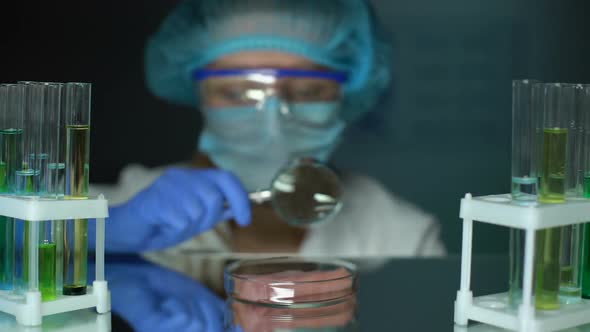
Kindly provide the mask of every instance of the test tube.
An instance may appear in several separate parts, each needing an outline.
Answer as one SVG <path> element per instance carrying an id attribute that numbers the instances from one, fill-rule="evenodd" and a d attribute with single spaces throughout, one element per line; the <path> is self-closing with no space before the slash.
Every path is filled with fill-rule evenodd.
<path id="1" fill-rule="evenodd" d="M 560 305 L 559 293 L 560 285 L 560 255 L 562 232 L 562 227 L 557 227 L 553 228 L 536 231 L 535 248 L 535 308 L 543 310 L 552 310 L 559 309 Z"/>
<path id="2" fill-rule="evenodd" d="M 38 162 L 38 158 L 41 140 L 44 99 L 44 91 L 43 86 L 34 82 L 20 82 L 24 87 L 24 133 L 22 147 L 22 163 L 20 168 L 16 172 L 16 193 L 20 195 L 36 195 L 39 191 L 39 183 L 38 176 L 40 172 L 40 166 Z"/>
<path id="3" fill-rule="evenodd" d="M 44 178 L 44 186 L 46 196 L 52 198 L 63 198 L 65 191 L 65 119 L 63 101 L 63 96 L 64 92 L 63 85 L 59 83 L 45 83 L 46 87 L 46 101 L 45 105 L 46 113 L 43 125 L 43 136 L 47 138 L 43 140 L 43 150 L 47 152 L 48 158 L 48 162 L 46 166 L 46 174 Z"/>
<path id="4" fill-rule="evenodd" d="M 59 184 L 59 167 L 52 167 L 57 163 L 59 156 L 59 130 L 61 107 L 61 101 L 62 85 L 57 83 L 40 83 L 43 87 L 44 97 L 42 129 L 42 138 L 40 146 L 39 161 L 40 172 L 39 179 L 39 194 L 49 198 L 57 198 L 60 191 Z M 58 289 L 61 290 L 63 267 L 63 227 L 59 227 L 58 222 L 63 225 L 63 221 L 45 221 L 40 223 L 39 264 L 39 273 L 40 287 L 43 301 L 48 301 L 56 299 Z M 57 249 L 59 242 L 61 251 Z"/>
<path id="5" fill-rule="evenodd" d="M 12 247 L 14 246 L 13 240 L 14 236 L 14 226 L 12 222 L 9 223 L 5 216 L 0 216 L 0 290 L 12 290 L 12 280 L 13 276 L 12 267 L 14 263 L 14 256 Z M 7 186 L 6 161 L 4 157 L 4 135 L 3 133 L 7 122 L 6 118 L 7 114 L 6 110 L 7 106 L 7 88 L 4 84 L 0 84 L 0 190 L 3 194 L 7 192 Z"/>
<path id="6" fill-rule="evenodd" d="M 46 116 L 44 124 L 44 135 L 46 139 L 48 155 L 48 160 L 45 179 L 46 197 L 56 199 L 60 199 L 64 197 L 65 191 L 65 123 L 65 112 L 64 99 L 65 90 L 62 83 L 46 83 Z M 55 260 L 54 282 L 55 286 L 49 283 L 48 288 L 51 287 L 56 290 L 57 294 L 62 294 L 63 290 L 64 252 L 64 234 L 65 220 L 52 220 L 46 227 L 45 239 L 41 239 L 47 244 L 53 244 Z"/>
<path id="7" fill-rule="evenodd" d="M 38 176 L 40 172 L 38 158 L 41 138 L 41 126 L 43 118 L 44 94 L 43 86 L 33 82 L 20 82 L 24 90 L 23 132 L 21 165 L 16 171 L 15 190 L 17 195 L 26 196 L 37 196 L 39 189 L 39 185 Z M 23 234 L 23 244 L 17 252 L 17 257 L 19 257 L 20 267 L 17 266 L 18 281 L 17 282 L 19 286 L 17 290 L 21 292 L 28 291 L 35 291 L 39 290 L 39 222 L 23 221 L 17 230 L 17 234 Z M 24 225 L 24 230 L 20 232 L 20 227 Z"/>
<path id="8" fill-rule="evenodd" d="M 90 113 L 91 89 L 91 83 L 69 83 L 65 85 L 66 93 L 66 195 L 67 199 L 86 199 L 88 194 L 89 170 Z M 65 229 L 64 246 L 65 263 L 63 295 L 81 295 L 86 294 L 87 276 L 87 255 L 88 219 L 67 220 Z"/>
<path id="9" fill-rule="evenodd" d="M 566 166 L 565 189 L 566 199 L 578 199 L 582 197 L 583 175 L 581 169 L 582 159 L 581 150 L 583 143 L 583 131 L 584 129 L 582 104 L 583 102 L 583 85 L 579 84 L 564 84 L 562 94 L 562 108 L 565 112 L 570 114 L 567 122 L 568 126 L 567 146 L 566 155 Z"/>
<path id="10" fill-rule="evenodd" d="M 38 277 L 43 301 L 49 301 L 57 299 L 56 269 L 57 266 L 56 261 L 56 244 L 54 241 L 54 237 L 52 233 L 52 221 L 37 222 L 40 228 L 39 245 L 39 275 Z"/>
<path id="11" fill-rule="evenodd" d="M 6 84 L 0 84 L 0 192 L 4 193 L 7 192 L 6 173 L 6 162 L 3 157 L 2 153 L 4 136 L 3 138 L 3 132 L 5 128 L 7 120 L 6 118 L 8 114 L 7 114 L 6 110 L 7 106 L 7 92 L 8 90 Z"/>
<path id="12" fill-rule="evenodd" d="M 539 200 L 544 203 L 561 203 L 565 202 L 566 168 L 568 141 L 570 122 L 572 118 L 572 110 L 574 102 L 574 86 L 557 83 L 549 83 L 544 85 L 543 97 L 544 117 L 543 125 L 541 179 L 541 187 Z"/>
<path id="13" fill-rule="evenodd" d="M 50 91 L 51 84 L 40 82 L 36 83 L 42 94 L 41 106 L 38 110 L 40 114 L 38 115 L 39 121 L 39 138 L 37 147 L 35 153 L 35 169 L 37 172 L 36 176 L 37 182 L 37 194 L 41 196 L 47 196 L 47 183 L 48 181 L 47 176 L 49 153 L 49 148 L 51 139 L 50 135 L 51 127 L 50 129 L 51 121 L 51 103 L 52 103 Z"/>
<path id="14" fill-rule="evenodd" d="M 560 282 L 559 295 L 561 302 L 566 304 L 577 303 L 581 301 L 581 256 L 582 234 L 582 225 L 570 225 L 562 228 L 562 234 L 560 260 Z"/>
<path id="15" fill-rule="evenodd" d="M 534 107 L 533 100 L 533 87 L 539 84 L 538 80 L 513 80 L 512 85 L 512 160 L 511 195 L 513 203 L 521 205 L 532 205 L 537 204 L 538 189 L 537 154 L 538 150 L 536 145 L 538 141 L 536 132 L 539 115 L 543 115 L 539 109 Z M 519 305 L 522 295 L 522 270 L 524 254 L 524 231 L 517 229 L 510 229 L 510 268 L 509 291 L 509 300 L 512 305 Z"/>
<path id="16" fill-rule="evenodd" d="M 1 190 L 6 193 L 15 193 L 16 188 L 15 184 L 16 178 L 16 171 L 20 168 L 22 161 L 22 139 L 24 123 L 24 87 L 18 84 L 6 84 L 1 87 L 6 97 L 6 101 L 4 111 L 4 121 L 3 126 L 0 130 L 0 136 L 2 139 L 2 151 L 0 157 L 5 168 L 4 173 L 5 177 L 4 185 Z"/>
<path id="17" fill-rule="evenodd" d="M 548 83 L 542 85 L 542 90 L 538 97 L 542 99 L 539 103 L 543 109 L 543 133 L 542 137 L 541 178 L 539 201 L 546 203 L 560 203 L 565 202 L 566 159 L 568 135 L 568 124 L 571 119 L 571 108 L 573 97 L 573 89 L 560 83 Z M 563 231 L 561 227 L 536 231 L 535 263 L 535 308 L 545 310 L 551 310 L 560 308 L 559 292 L 560 288 L 560 269 Z"/>
<path id="18" fill-rule="evenodd" d="M 563 84 L 560 99 L 561 97 L 560 108 L 564 117 L 570 117 L 567 119 L 568 129 L 566 147 L 565 190 L 566 200 L 578 199 L 582 185 L 582 178 L 580 172 L 580 162 L 581 158 L 580 153 L 583 137 L 582 133 L 583 127 L 581 101 L 581 86 L 574 84 Z M 563 304 L 576 303 L 581 301 L 581 266 L 580 268 L 582 235 L 581 225 L 569 225 L 562 228 L 562 234 L 560 260 L 560 299 Z"/>
<path id="19" fill-rule="evenodd" d="M 0 91 L 0 192 L 4 194 L 14 193 L 15 172 L 21 156 L 20 152 L 20 148 L 22 136 L 23 117 L 22 106 L 22 90 L 21 86 L 14 84 L 0 84 Z M 0 290 L 12 291 L 14 287 L 15 267 L 15 249 L 16 245 L 15 238 L 15 220 L 4 216 L 0 216 Z"/>
<path id="20" fill-rule="evenodd" d="M 582 152 L 584 137 L 584 90 L 582 85 L 578 84 L 568 84 L 563 87 L 566 98 L 563 106 L 570 115 L 568 134 L 566 161 L 566 179 L 565 184 L 566 199 L 570 200 L 582 198 L 583 177 L 582 166 Z M 582 272 L 581 268 L 582 258 L 582 249 L 583 235 L 582 224 L 564 226 L 562 232 L 561 264 L 560 298 L 563 303 L 577 303 L 581 301 L 582 289 Z"/>
<path id="21" fill-rule="evenodd" d="M 533 85 L 540 82 L 533 80 L 514 80 L 512 84 L 513 93 L 512 108 L 512 189 L 511 193 L 513 202 L 520 204 L 535 204 L 537 201 L 538 189 L 536 155 L 536 143 L 537 145 L 536 127 L 538 116 L 543 113 L 533 107 L 533 101 L 532 97 Z"/>
<path id="22" fill-rule="evenodd" d="M 583 175 L 581 182 L 583 183 L 581 192 L 581 196 L 585 198 L 590 198 L 590 84 L 584 84 L 579 87 L 580 89 L 578 93 L 578 106 L 581 110 L 581 116 L 583 124 L 582 133 L 581 156 L 580 166 Z"/>
<path id="23" fill-rule="evenodd" d="M 509 279 L 509 304 L 514 307 L 518 307 L 522 300 L 523 267 L 524 265 L 524 242 L 525 232 L 519 229 L 511 228 L 509 235 L 509 272 L 510 274 Z"/>
<path id="24" fill-rule="evenodd" d="M 583 175 L 581 182 L 583 182 L 581 196 L 585 199 L 590 199 L 590 84 L 581 85 L 578 96 L 578 105 L 581 109 L 583 126 L 583 135 L 581 147 L 581 153 L 580 166 Z M 581 263 L 582 277 L 582 297 L 590 300 L 590 223 L 586 222 L 583 226 L 583 232 Z"/>

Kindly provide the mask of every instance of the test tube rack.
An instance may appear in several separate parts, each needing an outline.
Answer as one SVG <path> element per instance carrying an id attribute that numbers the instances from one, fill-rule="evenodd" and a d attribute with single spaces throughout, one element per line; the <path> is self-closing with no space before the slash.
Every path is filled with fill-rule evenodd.
<path id="1" fill-rule="evenodd" d="M 510 330 L 528 332 L 544 332 L 561 330 L 590 323 L 590 301 L 583 299 L 578 304 L 562 304 L 560 309 L 548 311 L 535 310 L 533 298 L 533 281 L 535 234 L 537 230 L 584 223 L 590 221 L 590 200 L 573 200 L 560 204 L 539 204 L 535 206 L 525 206 L 513 204 L 509 194 L 474 197 L 469 193 L 461 200 L 460 217 L 463 221 L 460 289 L 455 302 L 454 320 L 455 324 L 464 326 L 471 320 Z M 508 303 L 508 293 L 496 294 L 474 297 L 470 288 L 473 230 L 474 221 L 525 230 L 525 244 L 523 276 L 523 295 L 522 302 L 518 308 L 512 308 Z"/>
<path id="2" fill-rule="evenodd" d="M 50 220 L 96 219 L 96 238 L 95 263 L 96 271 L 95 280 L 92 285 L 88 287 L 86 295 L 68 296 L 59 295 L 57 300 L 42 302 L 40 293 L 38 289 L 30 289 L 21 296 L 16 296 L 8 292 L 0 292 L 0 311 L 15 317 L 18 323 L 25 326 L 36 326 L 41 325 L 43 316 L 50 315 L 95 307 L 98 314 L 104 314 L 110 312 L 111 308 L 110 294 L 107 282 L 104 277 L 104 262 L 105 220 L 108 216 L 108 203 L 103 195 L 93 198 L 72 200 L 64 199 L 47 199 L 35 196 L 0 196 L 0 215 L 22 221 L 39 222 Z M 37 227 L 32 227 L 33 231 L 29 232 L 30 253 L 38 253 L 39 235 Z M 38 254 L 29 254 L 29 276 L 38 276 Z"/>
<path id="3" fill-rule="evenodd" d="M 0 313 L 0 331 L 5 332 L 93 332 L 112 332 L 111 313 L 107 313 L 98 315 L 90 310 L 79 310 L 79 311 L 57 314 L 47 318 L 45 320 L 47 326 L 37 326 L 33 327 L 20 325 L 13 320 L 11 316 Z"/>

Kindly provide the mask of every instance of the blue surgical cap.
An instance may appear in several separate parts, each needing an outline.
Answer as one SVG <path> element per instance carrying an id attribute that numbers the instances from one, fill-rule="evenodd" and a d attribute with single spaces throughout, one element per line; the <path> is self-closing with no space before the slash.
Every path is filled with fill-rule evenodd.
<path id="1" fill-rule="evenodd" d="M 343 89 L 343 115 L 346 121 L 354 120 L 374 107 L 378 99 L 388 86 L 391 78 L 390 57 L 391 53 L 390 46 L 385 40 L 367 1 L 360 0 L 183 0 L 164 21 L 159 30 L 148 41 L 146 52 L 146 76 L 148 87 L 156 96 L 175 103 L 196 106 L 198 99 L 191 76 L 192 71 L 203 67 L 226 55 L 242 51 L 265 50 L 280 51 L 302 56 L 320 65 L 346 72 L 349 78 Z"/>

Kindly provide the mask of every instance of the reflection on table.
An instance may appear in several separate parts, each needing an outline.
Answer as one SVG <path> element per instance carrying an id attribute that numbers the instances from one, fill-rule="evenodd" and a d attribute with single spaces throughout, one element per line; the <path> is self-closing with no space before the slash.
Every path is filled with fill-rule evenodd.
<path id="1" fill-rule="evenodd" d="M 441 259 L 399 259 L 389 260 L 380 258 L 376 259 L 347 259 L 360 266 L 360 290 L 358 294 L 360 331 L 453 331 L 453 302 L 459 285 L 460 261 L 457 256 Z M 236 257 L 207 255 L 192 253 L 185 253 L 172 256 L 164 256 L 157 259 L 159 265 L 183 274 L 187 279 L 205 286 L 219 299 L 223 299 L 223 267 L 234 261 Z M 473 285 L 476 294 L 485 294 L 505 291 L 507 286 L 508 266 L 508 257 L 491 256 L 487 257 L 475 257 L 473 265 Z M 189 291 L 185 291 L 174 296 L 194 298 Z M 187 290 L 193 287 L 183 286 L 175 286 Z M 134 269 L 142 271 L 136 264 Z M 115 303 L 115 297 L 120 295 L 112 295 Z M 210 304 L 211 309 L 217 305 Z M 173 294 L 170 289 L 167 294 Z M 192 308 L 198 307 L 193 304 Z"/>
<path id="2" fill-rule="evenodd" d="M 42 326 L 34 327 L 25 327 L 17 324 L 15 318 L 4 313 L 0 313 L 0 331 L 5 332 L 78 332 L 82 331 L 93 332 L 111 332 L 111 314 L 97 314 L 94 310 L 86 309 L 63 314 L 58 314 L 44 317 Z"/>
<path id="3" fill-rule="evenodd" d="M 46 317 L 42 329 L 25 331 L 107 331 L 110 324 L 113 332 L 133 330 L 116 321 L 116 316 L 121 316 L 136 331 L 180 332 L 185 331 L 223 331 L 223 322 L 226 305 L 223 290 L 223 267 L 234 261 L 234 257 L 187 253 L 165 258 L 166 265 L 145 260 L 136 256 L 107 256 L 107 276 L 112 294 L 113 312 L 111 316 L 101 316 L 90 310 Z M 474 324 L 468 328 L 453 326 L 453 303 L 459 286 L 460 264 L 459 256 L 440 259 L 348 259 L 360 267 L 360 282 L 357 296 L 359 331 L 438 331 L 471 332 L 503 331 L 489 326 Z M 492 294 L 506 291 L 508 286 L 508 256 L 478 256 L 473 259 L 473 287 L 474 295 Z M 0 332 L 21 331 L 12 317 L 0 314 Z M 569 331 L 590 331 L 590 326 L 566 330 Z M 241 315 L 246 312 L 250 315 L 250 308 L 238 308 Z M 108 327 L 104 330 L 93 329 L 93 325 L 99 327 Z M 94 273 L 89 265 L 89 274 Z"/>

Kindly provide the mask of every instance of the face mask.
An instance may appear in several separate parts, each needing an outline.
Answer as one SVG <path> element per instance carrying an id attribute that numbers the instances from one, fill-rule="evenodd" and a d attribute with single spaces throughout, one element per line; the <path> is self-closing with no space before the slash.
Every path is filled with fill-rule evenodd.
<path id="1" fill-rule="evenodd" d="M 326 103 L 302 103 L 289 105 L 288 114 L 281 114 L 280 106 L 271 108 L 266 105 L 264 111 L 252 106 L 205 110 L 205 126 L 199 144 L 200 151 L 208 154 L 215 164 L 236 174 L 249 192 L 269 188 L 272 180 L 281 167 L 285 166 L 291 159 L 299 157 L 311 157 L 324 162 L 328 159 L 340 140 L 345 123 L 337 117 L 340 105 L 334 101 Z"/>

